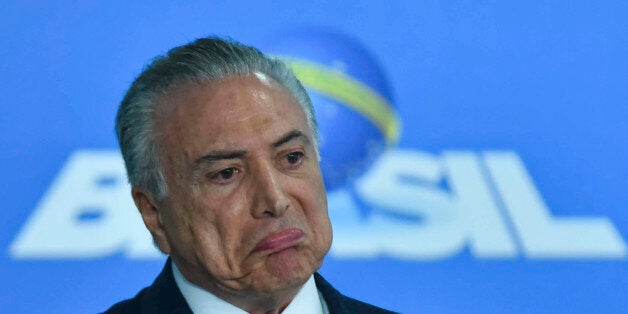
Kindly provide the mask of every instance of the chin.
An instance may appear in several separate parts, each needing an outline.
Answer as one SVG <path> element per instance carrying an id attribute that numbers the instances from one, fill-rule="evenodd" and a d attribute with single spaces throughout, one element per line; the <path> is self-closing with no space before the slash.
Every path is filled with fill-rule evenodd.
<path id="1" fill-rule="evenodd" d="M 309 278 L 320 266 L 322 262 L 312 262 L 308 260 L 294 248 L 290 248 L 273 254 L 269 256 L 264 266 L 264 276 L 267 279 L 258 281 L 267 283 L 269 284 L 261 289 L 269 292 L 284 288 L 288 289 L 302 286 Z"/>

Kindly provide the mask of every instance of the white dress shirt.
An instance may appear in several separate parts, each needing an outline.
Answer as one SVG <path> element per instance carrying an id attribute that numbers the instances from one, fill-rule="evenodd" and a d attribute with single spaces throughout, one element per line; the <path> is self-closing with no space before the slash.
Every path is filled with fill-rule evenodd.
<path id="1" fill-rule="evenodd" d="M 172 261 L 172 268 L 175 281 L 178 287 L 193 313 L 198 314 L 209 314 L 213 313 L 228 314 L 247 314 L 247 312 L 223 300 L 204 289 L 188 281 L 181 273 Z M 311 276 L 288 306 L 284 310 L 281 314 L 330 314 L 323 297 L 317 289 L 313 276 Z"/>

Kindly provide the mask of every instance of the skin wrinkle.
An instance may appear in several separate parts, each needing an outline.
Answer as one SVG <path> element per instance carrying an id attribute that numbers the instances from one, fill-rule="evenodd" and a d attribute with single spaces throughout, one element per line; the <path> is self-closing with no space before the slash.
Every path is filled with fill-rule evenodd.
<path id="1" fill-rule="evenodd" d="M 331 227 L 327 213 L 326 197 L 311 133 L 304 113 L 292 95 L 282 86 L 270 79 L 267 85 L 254 75 L 234 77 L 207 84 L 192 83 L 174 88 L 164 98 L 156 124 L 160 133 L 164 134 L 159 143 L 169 193 L 161 202 L 154 205 L 162 223 L 146 224 L 161 226 L 163 231 L 150 231 L 154 235 L 165 234 L 165 239 L 156 239 L 162 250 L 169 253 L 187 280 L 248 311 L 276 312 L 285 308 L 311 274 L 318 269 L 331 244 Z M 266 237 L 287 228 L 299 228 L 305 233 L 297 245 L 275 253 L 254 252 L 254 248 Z M 196 168 L 195 163 L 200 157 L 217 150 L 247 152 L 243 156 Z M 228 167 L 234 167 L 240 170 L 229 184 L 216 184 L 213 177 L 207 174 Z M 296 168 L 285 159 L 288 152 L 304 152 Z M 302 133 L 305 137 L 297 136 L 277 146 L 278 141 L 296 131 Z"/>

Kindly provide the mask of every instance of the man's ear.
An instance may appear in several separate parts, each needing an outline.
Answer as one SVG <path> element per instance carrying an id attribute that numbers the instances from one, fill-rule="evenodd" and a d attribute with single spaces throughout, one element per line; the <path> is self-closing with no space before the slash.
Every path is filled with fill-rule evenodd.
<path id="1" fill-rule="evenodd" d="M 136 206 L 141 214 L 144 224 L 151 234 L 155 243 L 162 252 L 169 255 L 171 249 L 167 238 L 165 229 L 162 222 L 162 214 L 159 204 L 155 200 L 152 194 L 140 188 L 134 187 L 132 189 L 132 196 Z"/>

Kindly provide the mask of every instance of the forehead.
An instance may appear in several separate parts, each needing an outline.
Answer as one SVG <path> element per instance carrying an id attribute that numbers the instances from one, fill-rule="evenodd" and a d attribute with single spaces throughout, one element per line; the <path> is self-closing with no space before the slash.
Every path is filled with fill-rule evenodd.
<path id="1" fill-rule="evenodd" d="M 174 88 L 162 99 L 156 119 L 156 128 L 161 140 L 163 148 L 167 150 L 176 149 L 191 153 L 203 153 L 208 149 L 241 149 L 252 142 L 274 141 L 279 136 L 290 130 L 298 129 L 311 138 L 304 113 L 292 94 L 282 85 L 262 74 L 250 74 L 252 75 L 231 77 L 210 83 L 186 83 Z"/>

